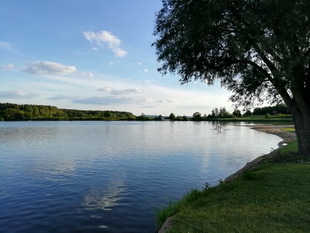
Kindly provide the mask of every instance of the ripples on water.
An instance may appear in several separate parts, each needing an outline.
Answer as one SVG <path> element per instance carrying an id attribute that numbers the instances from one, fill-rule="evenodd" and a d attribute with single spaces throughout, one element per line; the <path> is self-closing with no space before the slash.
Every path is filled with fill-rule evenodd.
<path id="1" fill-rule="evenodd" d="M 0 232 L 10 233 L 21 232 L 117 232 L 155 232 L 155 211 L 165 205 L 172 199 L 179 199 L 189 190 L 193 188 L 202 189 L 207 182 L 213 185 L 244 165 L 245 163 L 275 147 L 280 140 L 277 136 L 270 135 L 252 130 L 247 127 L 224 124 L 222 133 L 214 130 L 215 124 L 208 122 L 0 122 Z"/>

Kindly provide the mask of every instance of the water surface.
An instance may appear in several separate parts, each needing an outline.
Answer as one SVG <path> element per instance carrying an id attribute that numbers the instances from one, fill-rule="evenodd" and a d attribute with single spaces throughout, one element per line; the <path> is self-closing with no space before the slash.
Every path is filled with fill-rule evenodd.
<path id="1" fill-rule="evenodd" d="M 155 229 L 155 211 L 172 200 L 179 199 L 189 190 L 195 188 L 202 189 L 206 182 L 214 185 L 241 167 L 247 162 L 277 147 L 280 137 L 255 131 L 245 126 L 230 123 L 222 125 L 223 131 L 214 130 L 216 124 L 209 122 L 0 122 L 0 232 L 12 233 L 19 232 L 105 232 L 114 233 L 118 232 L 153 233 Z"/>

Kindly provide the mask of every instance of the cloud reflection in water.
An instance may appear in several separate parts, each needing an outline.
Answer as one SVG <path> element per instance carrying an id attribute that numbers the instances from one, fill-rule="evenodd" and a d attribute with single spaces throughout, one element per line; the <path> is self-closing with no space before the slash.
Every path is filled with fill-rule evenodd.
<path id="1" fill-rule="evenodd" d="M 102 210 L 107 211 L 111 210 L 112 207 L 119 205 L 119 201 L 123 199 L 122 193 L 123 195 L 126 191 L 126 189 L 124 186 L 124 182 L 120 181 L 114 181 L 109 184 L 109 185 L 107 189 L 99 188 L 92 188 L 89 192 L 84 198 L 84 201 L 83 206 L 84 206 L 86 210 Z"/>

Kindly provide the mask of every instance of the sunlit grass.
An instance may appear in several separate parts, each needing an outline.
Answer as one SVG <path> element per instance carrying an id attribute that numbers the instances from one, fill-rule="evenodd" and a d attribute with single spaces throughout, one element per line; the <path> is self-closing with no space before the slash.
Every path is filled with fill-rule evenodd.
<path id="1" fill-rule="evenodd" d="M 292 128 L 283 128 L 280 130 L 287 132 L 295 132 L 295 128 L 291 127 Z"/>

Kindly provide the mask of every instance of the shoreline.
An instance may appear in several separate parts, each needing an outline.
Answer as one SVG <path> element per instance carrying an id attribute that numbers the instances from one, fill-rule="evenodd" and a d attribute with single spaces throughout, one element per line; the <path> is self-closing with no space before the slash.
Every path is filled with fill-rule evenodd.
<path id="1" fill-rule="evenodd" d="M 251 129 L 261 132 L 272 134 L 279 136 L 282 140 L 278 143 L 278 148 L 267 154 L 260 156 L 253 160 L 247 163 L 243 167 L 224 179 L 224 182 L 228 183 L 229 182 L 230 182 L 236 178 L 245 171 L 253 168 L 257 166 L 262 160 L 263 159 L 267 157 L 272 157 L 279 149 L 295 139 L 296 139 L 296 136 L 294 132 L 287 132 L 282 130 L 283 128 L 287 128 L 294 127 L 294 125 L 259 125 L 255 126 L 251 126 Z"/>
<path id="2" fill-rule="evenodd" d="M 260 156 L 253 160 L 245 164 L 245 166 L 238 170 L 234 173 L 227 177 L 223 180 L 225 183 L 229 183 L 240 175 L 245 171 L 254 168 L 261 162 L 263 158 L 270 157 L 272 157 L 279 149 L 295 139 L 296 139 L 296 136 L 294 132 L 287 132 L 282 130 L 283 128 L 287 128 L 294 127 L 294 125 L 258 125 L 254 126 L 247 126 L 252 128 L 251 129 L 270 134 L 273 134 L 278 136 L 282 139 L 278 144 L 278 148 L 267 154 Z M 167 219 L 158 232 L 159 233 L 165 233 L 170 227 L 173 223 L 173 216 Z"/>

